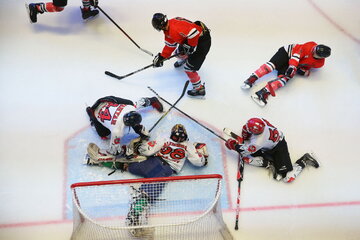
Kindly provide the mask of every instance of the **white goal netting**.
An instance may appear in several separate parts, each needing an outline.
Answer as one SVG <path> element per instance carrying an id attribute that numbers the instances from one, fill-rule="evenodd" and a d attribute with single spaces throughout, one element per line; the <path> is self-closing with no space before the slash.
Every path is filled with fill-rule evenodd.
<path id="1" fill-rule="evenodd" d="M 84 239 L 88 240 L 133 239 L 174 239 L 195 240 L 204 239 L 208 240 L 215 239 L 233 239 L 223 220 L 220 201 L 222 175 L 214 175 L 205 175 L 174 177 L 143 179 L 121 180 L 79 183 L 71 185 L 73 196 L 73 215 L 74 220 L 72 240 Z"/>

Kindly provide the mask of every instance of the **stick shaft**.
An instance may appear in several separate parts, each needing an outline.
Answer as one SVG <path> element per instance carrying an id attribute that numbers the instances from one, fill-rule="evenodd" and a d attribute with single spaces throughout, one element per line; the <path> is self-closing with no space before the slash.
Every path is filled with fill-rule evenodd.
<path id="1" fill-rule="evenodd" d="M 181 100 L 184 95 L 187 88 L 189 84 L 189 79 L 185 84 L 181 95 L 173 105 L 159 118 L 157 122 L 153 125 L 149 131 L 150 132 L 154 129 L 161 120 L 170 112 L 172 108 L 174 108 L 177 103 Z"/>
<path id="2" fill-rule="evenodd" d="M 108 71 L 105 71 L 105 74 L 109 76 L 113 77 L 119 80 L 120 80 L 127 77 L 144 70 L 146 69 L 154 66 L 153 62 L 152 64 L 146 66 L 133 72 L 127 74 L 122 76 L 119 76 L 115 74 Z M 170 57 L 163 60 L 164 61 L 168 60 L 179 55 L 175 54 Z"/>
<path id="3" fill-rule="evenodd" d="M 226 141 L 226 139 L 225 139 L 221 136 L 216 133 L 212 130 L 202 124 L 198 121 L 192 117 L 175 106 L 174 106 L 169 102 L 160 96 L 159 95 L 157 92 L 152 89 L 153 88 L 148 87 L 154 94 L 155 92 L 155 95 L 166 103 L 171 106 L 178 111 L 201 126 L 219 138 L 224 141 Z"/>
<path id="4" fill-rule="evenodd" d="M 152 56 L 154 55 L 150 52 L 146 50 L 141 48 L 125 31 L 108 15 L 103 9 L 98 6 L 96 7 L 113 23 L 127 38 L 136 46 L 141 50 Z"/>

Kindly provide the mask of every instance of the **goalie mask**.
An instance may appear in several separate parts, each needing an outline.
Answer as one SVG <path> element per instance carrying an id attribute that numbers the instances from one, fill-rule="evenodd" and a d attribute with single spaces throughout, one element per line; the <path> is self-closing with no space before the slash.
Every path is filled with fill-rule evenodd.
<path id="1" fill-rule="evenodd" d="M 172 128 L 171 132 L 171 136 L 170 137 L 173 141 L 178 142 L 182 142 L 188 140 L 188 136 L 185 127 L 181 124 L 177 124 Z"/>
<path id="2" fill-rule="evenodd" d="M 135 111 L 131 111 L 127 113 L 126 113 L 123 118 L 123 121 L 126 126 L 133 126 L 137 125 L 141 123 L 142 119 L 141 115 L 137 112 Z"/>
<path id="3" fill-rule="evenodd" d="M 156 13 L 153 15 L 152 22 L 152 26 L 158 31 L 164 30 L 164 29 L 166 26 L 168 22 L 168 20 L 166 16 L 167 15 L 165 15 L 161 13 Z"/>
<path id="4" fill-rule="evenodd" d="M 250 118 L 246 124 L 246 127 L 248 131 L 256 135 L 259 134 L 260 134 L 264 131 L 265 125 L 264 121 L 262 119 L 258 118 Z"/>

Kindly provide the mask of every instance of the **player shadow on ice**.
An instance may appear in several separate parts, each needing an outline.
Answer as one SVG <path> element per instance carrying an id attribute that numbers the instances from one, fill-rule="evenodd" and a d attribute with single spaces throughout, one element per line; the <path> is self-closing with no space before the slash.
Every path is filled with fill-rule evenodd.
<path id="1" fill-rule="evenodd" d="M 90 23 L 94 29 L 94 24 L 101 25 L 103 21 L 99 22 L 97 17 L 95 17 L 86 21 L 81 18 L 81 12 L 79 7 L 67 7 L 63 12 L 59 13 L 48 13 L 44 16 L 40 15 L 37 23 L 31 25 L 35 32 L 36 33 L 48 32 L 59 35 L 66 35 L 77 34 L 89 28 Z"/>

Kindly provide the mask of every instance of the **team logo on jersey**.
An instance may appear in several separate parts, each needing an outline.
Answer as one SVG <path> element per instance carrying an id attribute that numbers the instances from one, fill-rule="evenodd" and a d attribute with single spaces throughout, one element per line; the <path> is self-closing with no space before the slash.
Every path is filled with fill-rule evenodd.
<path id="1" fill-rule="evenodd" d="M 254 145 L 250 145 L 248 148 L 248 151 L 251 152 L 256 152 L 256 147 Z"/>

